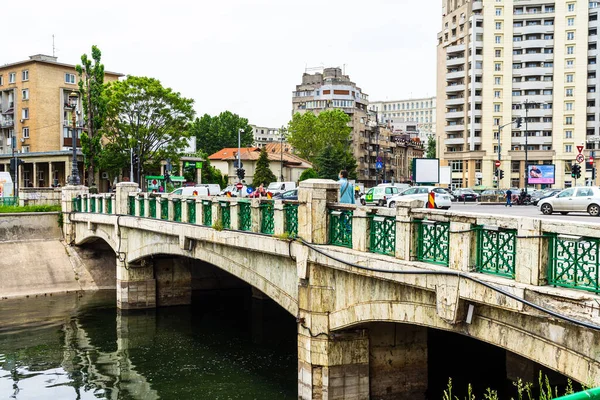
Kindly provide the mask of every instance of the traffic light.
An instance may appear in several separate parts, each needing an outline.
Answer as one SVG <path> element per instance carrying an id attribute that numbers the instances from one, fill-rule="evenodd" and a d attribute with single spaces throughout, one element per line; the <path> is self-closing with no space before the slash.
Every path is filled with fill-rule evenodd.
<path id="1" fill-rule="evenodd" d="M 516 126 L 517 128 L 521 128 L 522 124 L 522 118 L 520 117 L 516 119 Z"/>
<path id="2" fill-rule="evenodd" d="M 244 179 L 245 175 L 245 170 L 242 168 L 240 168 L 239 171 L 239 179 Z"/>
<path id="3" fill-rule="evenodd" d="M 593 156 L 590 156 L 589 159 L 589 163 L 592 164 L 594 163 L 594 159 Z"/>
<path id="4" fill-rule="evenodd" d="M 138 154 L 134 153 L 132 155 L 132 164 L 138 164 L 139 160 Z"/>
<path id="5" fill-rule="evenodd" d="M 576 179 L 581 177 L 581 167 L 577 164 L 572 164 L 571 171 L 571 176 Z"/>
<path id="6" fill-rule="evenodd" d="M 496 169 L 494 173 L 494 174 L 497 178 L 499 175 L 499 171 L 501 170 L 497 169 Z"/>
<path id="7" fill-rule="evenodd" d="M 16 165 L 23 165 L 25 162 L 21 159 L 15 158 L 11 158 L 10 160 L 10 164 L 9 166 L 10 172 L 14 174 L 14 173 L 16 169 Z"/>
<path id="8" fill-rule="evenodd" d="M 499 178 L 502 179 L 503 179 L 504 175 L 504 171 L 503 170 L 499 170 Z"/>

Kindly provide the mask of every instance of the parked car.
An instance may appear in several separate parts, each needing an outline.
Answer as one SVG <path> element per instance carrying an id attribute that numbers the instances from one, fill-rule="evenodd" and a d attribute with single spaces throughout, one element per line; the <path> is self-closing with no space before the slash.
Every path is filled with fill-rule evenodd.
<path id="1" fill-rule="evenodd" d="M 555 196 L 555 195 L 559 193 L 564 189 L 546 189 L 546 190 L 539 192 L 536 193 L 532 195 L 532 204 L 537 206 L 540 200 Z"/>
<path id="2" fill-rule="evenodd" d="M 480 202 L 484 203 L 485 202 L 501 202 L 505 201 L 505 199 L 506 191 L 502 189 L 489 189 L 484 191 L 483 191 L 480 196 Z"/>
<path id="3" fill-rule="evenodd" d="M 538 208 L 544 215 L 549 215 L 555 212 L 559 212 L 564 215 L 570 212 L 587 212 L 592 216 L 596 216 L 600 215 L 600 189 L 597 187 L 576 187 L 566 189 L 551 197 L 546 198 L 538 202 Z"/>
<path id="4" fill-rule="evenodd" d="M 282 200 L 298 200 L 298 188 L 281 193 L 277 194 L 273 196 L 273 199 Z"/>
<path id="5" fill-rule="evenodd" d="M 271 182 L 266 189 L 266 191 L 271 193 L 273 196 L 277 194 L 292 190 L 296 188 L 296 186 L 295 182 Z"/>
<path id="6" fill-rule="evenodd" d="M 380 185 L 370 189 L 362 197 L 361 195 L 360 201 L 362 205 L 372 205 L 385 206 L 388 198 L 399 193 L 400 191 L 398 188 L 390 184 L 386 184 L 384 185 Z"/>
<path id="7" fill-rule="evenodd" d="M 456 200 L 457 201 L 470 201 L 474 202 L 479 200 L 479 194 L 474 191 L 471 189 L 457 189 L 452 192 L 452 194 Z"/>
<path id="8" fill-rule="evenodd" d="M 206 186 L 188 186 L 184 187 L 181 187 L 169 193 L 169 196 L 177 195 L 188 196 L 210 196 L 211 194 L 209 188 Z"/>
<path id="9" fill-rule="evenodd" d="M 244 185 L 241 190 L 238 194 L 238 190 L 235 185 L 229 185 L 218 194 L 221 196 L 225 196 L 236 197 L 240 197 L 239 195 L 241 192 L 241 197 L 248 197 L 249 193 L 248 192 L 248 186 Z"/>
<path id="10" fill-rule="evenodd" d="M 395 207 L 397 202 L 402 201 L 414 200 L 415 199 L 427 202 L 430 191 L 431 192 L 435 193 L 435 204 L 437 208 L 444 209 L 449 209 L 451 206 L 451 196 L 445 189 L 433 186 L 421 186 L 417 187 L 413 187 L 406 189 L 398 194 L 387 199 L 387 206 L 391 208 Z"/>

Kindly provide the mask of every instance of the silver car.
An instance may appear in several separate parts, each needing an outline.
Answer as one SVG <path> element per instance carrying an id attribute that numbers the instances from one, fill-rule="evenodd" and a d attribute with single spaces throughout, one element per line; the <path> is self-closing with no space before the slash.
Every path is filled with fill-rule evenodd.
<path id="1" fill-rule="evenodd" d="M 539 201 L 538 208 L 544 215 L 549 215 L 555 212 L 559 212 L 564 215 L 570 212 L 587 212 L 592 216 L 596 216 L 600 215 L 600 189 L 597 187 L 577 187 L 575 188 L 569 188 L 562 191 L 553 197 L 546 198 Z"/>

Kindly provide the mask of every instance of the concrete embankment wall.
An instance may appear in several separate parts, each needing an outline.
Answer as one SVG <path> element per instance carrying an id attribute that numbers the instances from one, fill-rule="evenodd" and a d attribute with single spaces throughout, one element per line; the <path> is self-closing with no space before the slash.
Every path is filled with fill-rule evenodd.
<path id="1" fill-rule="evenodd" d="M 58 225 L 59 213 L 30 213 L 0 214 L 0 299 L 16 297 L 41 295 L 55 293 L 102 289 L 114 289 L 116 282 L 116 268 L 114 252 L 100 245 L 87 247 L 83 249 L 69 246 L 64 243 L 61 230 Z"/>

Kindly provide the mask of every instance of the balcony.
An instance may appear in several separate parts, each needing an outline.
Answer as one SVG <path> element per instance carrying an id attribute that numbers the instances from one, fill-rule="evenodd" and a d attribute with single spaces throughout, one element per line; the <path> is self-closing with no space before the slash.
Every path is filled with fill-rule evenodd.
<path id="1" fill-rule="evenodd" d="M 458 124 L 454 125 L 449 125 L 445 126 L 445 132 L 455 132 L 464 131 L 465 127 L 463 124 Z"/>
<path id="2" fill-rule="evenodd" d="M 532 54 L 523 54 L 513 55 L 513 62 L 520 62 L 524 63 L 529 62 L 552 62 L 554 59 L 554 53 L 534 53 Z"/>
<path id="3" fill-rule="evenodd" d="M 598 50 L 599 49 L 589 49 L 588 52 L 588 56 L 591 57 L 597 57 L 599 53 Z"/>
<path id="4" fill-rule="evenodd" d="M 532 40 L 526 40 L 518 42 L 513 42 L 513 47 L 518 48 L 516 47 L 529 48 L 537 48 L 554 47 L 554 40 L 552 39 L 536 39 Z M 521 44 L 518 47 L 517 44 Z"/>
<path id="5" fill-rule="evenodd" d="M 462 137 L 458 138 L 452 138 L 444 139 L 444 144 L 447 145 L 456 145 L 465 144 L 465 139 Z"/>
<path id="6" fill-rule="evenodd" d="M 597 109 L 595 106 L 591 107 L 588 106 L 586 112 L 589 114 L 595 114 Z"/>
<path id="7" fill-rule="evenodd" d="M 465 104 L 465 98 L 463 97 L 459 97 L 461 98 L 449 99 L 445 100 L 445 104 L 446 106 L 461 105 Z"/>
<path id="8" fill-rule="evenodd" d="M 451 72 L 446 74 L 446 80 L 462 79 L 465 78 L 465 71 L 463 70 L 461 71 Z"/>
<path id="9" fill-rule="evenodd" d="M 527 145 L 552 145 L 552 136 L 529 136 L 527 139 Z M 526 137 L 511 137 L 511 145 L 526 145 Z"/>
<path id="10" fill-rule="evenodd" d="M 13 127 L 14 125 L 14 119 L 10 118 L 7 118 L 0 120 L 0 128 L 4 128 Z"/>
<path id="11" fill-rule="evenodd" d="M 455 111 L 446 113 L 445 116 L 446 119 L 456 119 L 463 118 L 464 116 L 464 111 L 460 110 L 462 111 Z"/>
<path id="12" fill-rule="evenodd" d="M 465 85 L 463 84 L 457 84 L 455 85 L 450 85 L 446 87 L 446 93 L 457 92 L 464 92 L 465 88 Z"/>
<path id="13" fill-rule="evenodd" d="M 554 82 L 552 81 L 523 81 L 521 82 L 513 82 L 513 90 L 535 90 L 552 89 Z"/>
<path id="14" fill-rule="evenodd" d="M 536 25 L 532 26 L 513 27 L 513 35 L 532 34 L 537 34 L 554 33 L 554 25 Z"/>
<path id="15" fill-rule="evenodd" d="M 474 114 L 475 117 L 481 117 L 482 115 L 482 110 L 475 109 L 473 113 L 470 110 L 468 112 L 468 116 L 471 117 L 472 117 L 472 114 Z"/>
<path id="16" fill-rule="evenodd" d="M 446 53 L 448 54 L 460 52 L 464 52 L 466 49 L 466 45 L 464 44 L 458 44 L 460 45 L 448 46 L 446 49 Z"/>
<path id="17" fill-rule="evenodd" d="M 586 123 L 586 127 L 589 128 L 595 128 L 599 126 L 600 124 L 598 121 L 587 121 Z"/>
<path id="18" fill-rule="evenodd" d="M 446 64 L 447 68 L 449 66 L 464 65 L 465 63 L 465 57 L 456 57 L 454 58 L 450 58 L 446 59 Z"/>
<path id="19" fill-rule="evenodd" d="M 483 9 L 483 1 L 481 0 L 474 0 L 472 3 L 472 10 L 475 11 L 479 11 Z"/>

